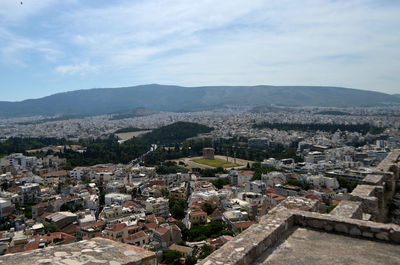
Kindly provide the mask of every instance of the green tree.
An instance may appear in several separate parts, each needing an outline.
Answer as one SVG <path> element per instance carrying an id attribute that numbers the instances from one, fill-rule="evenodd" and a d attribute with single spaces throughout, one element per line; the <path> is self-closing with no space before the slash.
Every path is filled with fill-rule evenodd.
<path id="1" fill-rule="evenodd" d="M 31 219 L 32 217 L 32 206 L 30 205 L 26 205 L 24 210 L 24 214 L 26 218 Z"/>
<path id="2" fill-rule="evenodd" d="M 44 224 L 44 229 L 45 233 L 61 232 L 59 231 L 61 231 L 59 227 L 55 224 Z"/>
<path id="3" fill-rule="evenodd" d="M 201 248 L 201 253 L 199 257 L 201 259 L 203 259 L 208 256 L 213 252 L 213 250 L 211 246 L 207 244 L 204 244 Z"/>
<path id="4" fill-rule="evenodd" d="M 171 209 L 171 213 L 173 217 L 180 220 L 184 218 L 185 216 L 185 210 L 183 206 L 178 203 L 176 203 L 176 205 L 175 203 Z"/>
<path id="5" fill-rule="evenodd" d="M 205 203 L 203 208 L 204 208 L 203 210 L 208 214 L 206 215 L 210 215 L 213 211 L 212 206 L 210 204 L 206 203 Z"/>
<path id="6" fill-rule="evenodd" d="M 224 185 L 228 185 L 230 182 L 228 178 L 221 178 L 221 177 L 217 179 L 212 182 L 212 183 L 216 188 L 221 189 L 222 189 Z"/>
<path id="7" fill-rule="evenodd" d="M 173 250 L 168 250 L 163 252 L 162 261 L 164 264 L 171 265 L 181 265 L 180 260 L 183 256 L 180 252 Z"/>

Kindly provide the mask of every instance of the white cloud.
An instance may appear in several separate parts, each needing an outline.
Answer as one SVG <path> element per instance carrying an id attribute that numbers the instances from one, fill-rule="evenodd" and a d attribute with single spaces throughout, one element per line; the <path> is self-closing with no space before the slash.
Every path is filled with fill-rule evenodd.
<path id="1" fill-rule="evenodd" d="M 396 69 L 400 69 L 400 5 L 393 2 L 384 2 L 377 0 L 306 0 L 302 1 L 282 0 L 239 0 L 223 1 L 201 0 L 197 1 L 175 0 L 119 1 L 73 2 L 64 12 L 59 7 L 59 1 L 45 0 L 27 13 L 8 7 L 7 11 L 0 11 L 0 20 L 12 21 L 10 13 L 16 12 L 17 16 L 14 20 L 19 25 L 26 26 L 26 21 L 35 16 L 45 16 L 53 10 L 57 15 L 35 24 L 44 34 L 30 35 L 8 26 L 8 32 L 13 32 L 12 37 L 0 44 L 8 58 L 15 58 L 24 63 L 26 53 L 33 50 L 50 63 L 57 74 L 76 75 L 99 73 L 108 81 L 114 80 L 117 87 L 123 79 L 125 83 L 170 83 L 186 85 L 199 85 L 218 84 L 223 85 L 250 84 L 337 85 L 395 92 L 400 82 Z"/>
<path id="2" fill-rule="evenodd" d="M 45 59 L 46 61 L 53 62 L 60 56 L 61 52 L 55 48 L 53 44 L 46 40 L 41 39 L 35 40 L 28 38 L 18 36 L 1 27 L 0 28 L 0 59 L 2 59 L 4 63 L 25 66 L 27 65 L 26 58 L 28 53 L 33 56 L 38 55 Z"/>
<path id="3" fill-rule="evenodd" d="M 55 70 L 56 72 L 61 74 L 64 75 L 84 75 L 90 72 L 96 71 L 97 67 L 92 65 L 88 62 L 83 62 L 83 63 L 67 65 L 61 65 L 56 67 Z"/>

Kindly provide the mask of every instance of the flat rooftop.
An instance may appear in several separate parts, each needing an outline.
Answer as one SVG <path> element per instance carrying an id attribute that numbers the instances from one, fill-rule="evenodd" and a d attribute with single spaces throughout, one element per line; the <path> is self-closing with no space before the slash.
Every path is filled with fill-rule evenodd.
<path id="1" fill-rule="evenodd" d="M 351 265 L 356 264 L 364 265 L 387 264 L 400 264 L 400 246 L 379 241 L 369 240 L 337 234 L 297 227 L 294 227 L 288 231 L 288 238 L 278 241 L 276 245 L 261 256 L 255 264 L 262 265 L 272 264 L 277 265 L 284 265 L 289 264 L 293 265 L 308 264 L 308 265 L 319 264 L 329 265 L 332 264 L 347 264 Z"/>

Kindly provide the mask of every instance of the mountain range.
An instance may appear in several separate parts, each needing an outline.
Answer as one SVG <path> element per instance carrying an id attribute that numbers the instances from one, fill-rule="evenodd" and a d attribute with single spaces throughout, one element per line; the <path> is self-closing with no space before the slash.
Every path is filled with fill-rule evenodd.
<path id="1" fill-rule="evenodd" d="M 271 105 L 292 106 L 356 107 L 381 106 L 387 104 L 400 104 L 400 95 L 393 95 L 377 92 L 339 87 L 305 86 L 219 86 L 187 87 L 167 85 L 150 84 L 129 87 L 113 88 L 98 88 L 60 93 L 37 99 L 31 99 L 18 102 L 0 102 L 0 117 L 16 117 L 42 115 L 50 116 L 57 115 L 95 115 L 117 113 L 127 113 L 138 108 L 143 108 L 158 111 L 192 111 L 210 109 L 231 105 L 250 106 L 254 107 Z"/>

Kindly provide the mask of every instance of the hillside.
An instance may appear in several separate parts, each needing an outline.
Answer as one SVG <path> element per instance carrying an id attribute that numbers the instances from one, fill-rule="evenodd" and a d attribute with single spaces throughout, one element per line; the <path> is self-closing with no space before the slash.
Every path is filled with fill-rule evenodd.
<path id="1" fill-rule="evenodd" d="M 189 87 L 172 86 L 152 84 L 130 87 L 80 90 L 56 94 L 38 99 L 32 99 L 19 102 L 0 102 L 0 116 L 9 117 L 43 115 L 96 115 L 120 112 L 129 116 L 135 113 L 123 112 L 140 108 L 158 111 L 188 111 L 210 109 L 227 105 L 258 106 L 263 106 L 271 104 L 289 106 L 317 106 L 340 107 L 365 106 L 376 106 L 389 103 L 400 104 L 400 98 L 395 96 L 383 93 L 361 90 L 336 87 L 290 86 L 229 86 Z"/>

